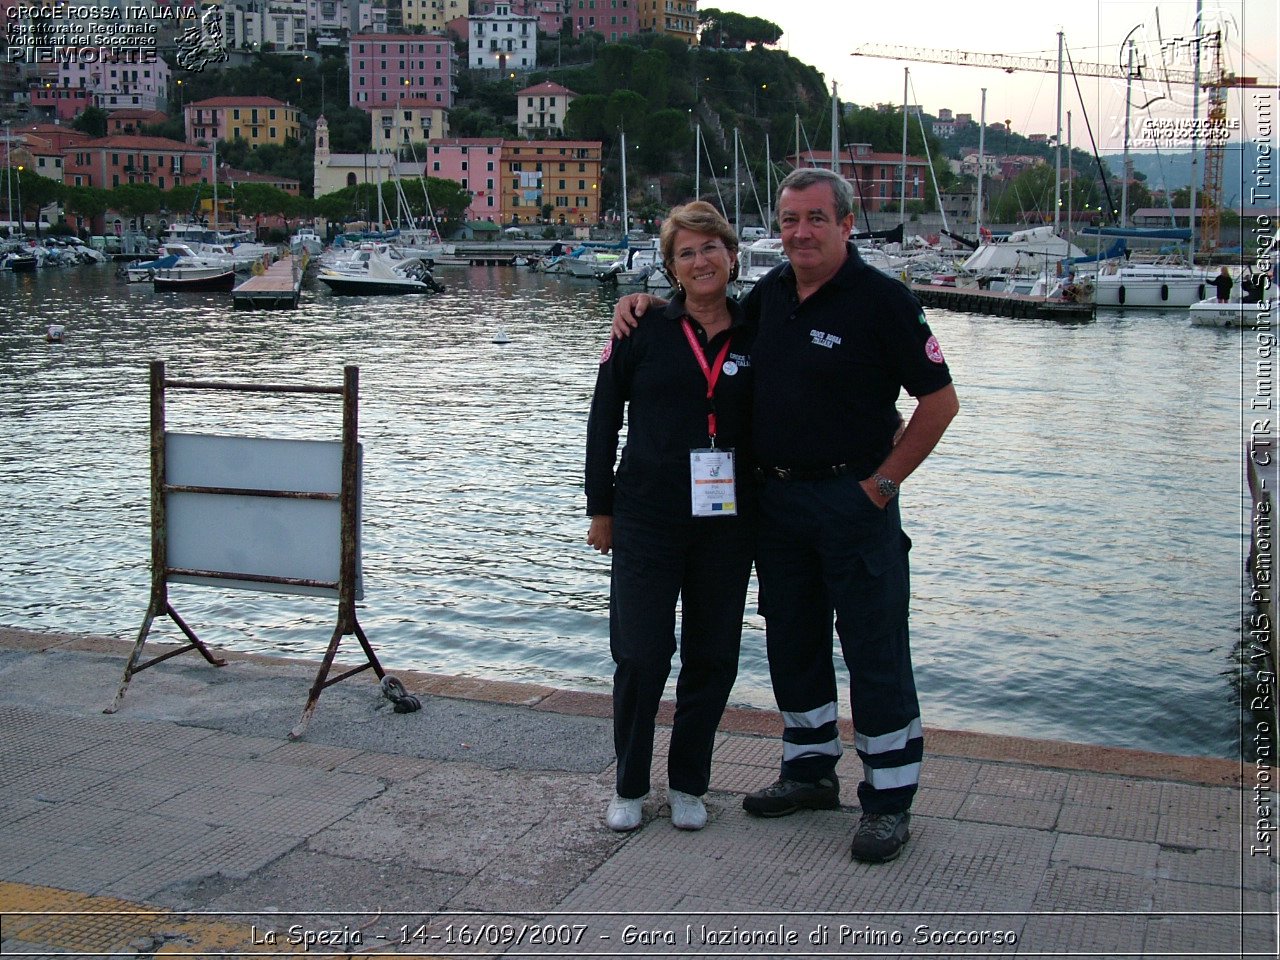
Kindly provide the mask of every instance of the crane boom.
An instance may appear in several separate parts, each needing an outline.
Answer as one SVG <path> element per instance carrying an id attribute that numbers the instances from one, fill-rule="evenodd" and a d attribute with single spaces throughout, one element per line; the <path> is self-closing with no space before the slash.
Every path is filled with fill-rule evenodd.
<path id="1" fill-rule="evenodd" d="M 1010 74 L 1019 70 L 1033 72 L 1056 73 L 1058 69 L 1057 60 L 1042 58 L 885 44 L 864 44 L 853 51 L 851 55 L 1000 69 Z M 1194 82 L 1194 72 L 1164 68 L 1157 71 L 1149 67 L 1145 60 L 1136 62 L 1132 76 L 1126 66 L 1094 63 L 1073 63 L 1075 74 L 1121 80 L 1146 80 L 1190 84 Z"/>
<path id="2" fill-rule="evenodd" d="M 850 55 L 999 69 L 1011 74 L 1017 71 L 1056 73 L 1059 69 L 1058 61 L 1043 58 L 886 44 L 863 44 Z M 1145 81 L 1169 84 L 1196 84 L 1198 72 L 1170 68 L 1163 65 L 1152 68 L 1144 58 L 1133 62 L 1133 68 L 1117 64 L 1073 63 L 1072 68 L 1077 75 L 1128 81 Z M 1224 144 L 1220 138 L 1210 136 L 1206 143 L 1206 164 L 1204 192 L 1206 202 L 1204 239 L 1206 250 L 1216 250 L 1220 235 L 1223 154 Z M 1206 35 L 1214 55 L 1214 75 L 1199 80 L 1200 86 L 1210 91 L 1208 123 L 1210 129 L 1225 129 L 1226 113 L 1226 88 L 1260 86 L 1257 77 L 1242 77 L 1223 71 L 1221 64 L 1221 34 Z"/>

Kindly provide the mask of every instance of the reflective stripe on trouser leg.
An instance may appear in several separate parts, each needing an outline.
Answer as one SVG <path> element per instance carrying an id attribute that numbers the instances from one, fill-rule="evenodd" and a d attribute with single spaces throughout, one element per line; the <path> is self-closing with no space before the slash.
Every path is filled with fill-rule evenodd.
<path id="1" fill-rule="evenodd" d="M 911 661 L 908 634 L 909 576 L 907 554 L 910 542 L 897 528 L 882 539 L 859 545 L 856 557 L 843 564 L 833 562 L 827 565 L 833 573 L 828 583 L 837 611 L 836 627 L 850 678 L 850 696 L 857 748 L 864 766 L 864 779 L 858 788 L 859 802 L 865 813 L 894 813 L 909 809 L 916 793 L 923 750 L 923 733 Z M 896 528 L 896 513 L 888 516 Z"/>
<path id="2" fill-rule="evenodd" d="M 793 524 L 797 514 L 787 503 L 791 492 L 782 484 L 765 486 L 760 544 L 756 559 L 760 596 L 760 612 L 766 620 L 766 642 L 771 680 L 775 698 L 784 722 L 781 777 L 811 783 L 831 774 L 842 751 L 837 726 L 837 694 L 833 652 L 832 611 L 826 595 L 817 555 Z"/>
<path id="3" fill-rule="evenodd" d="M 864 783 L 875 792 L 909 789 L 913 791 L 918 786 L 923 747 L 923 727 L 918 717 L 899 730 L 877 736 L 855 734 L 855 747 L 863 763 Z"/>
<path id="4" fill-rule="evenodd" d="M 783 760 L 784 767 L 804 766 L 815 763 L 833 767 L 843 752 L 837 725 L 837 704 L 832 702 L 808 711 L 782 711 L 784 725 Z"/>

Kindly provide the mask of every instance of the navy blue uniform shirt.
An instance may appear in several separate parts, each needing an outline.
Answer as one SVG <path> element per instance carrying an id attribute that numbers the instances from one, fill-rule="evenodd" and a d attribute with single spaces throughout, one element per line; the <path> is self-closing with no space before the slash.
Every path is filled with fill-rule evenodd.
<path id="1" fill-rule="evenodd" d="M 754 453 L 760 465 L 808 469 L 848 463 L 859 478 L 876 471 L 890 450 L 899 419 L 895 405 L 902 389 L 917 397 L 937 391 L 953 381 L 918 301 L 904 284 L 867 265 L 849 243 L 847 260 L 835 275 L 801 304 L 791 264 L 781 264 L 758 282 L 743 303 L 749 322 L 758 321 L 758 331 L 752 351 L 755 372 Z"/>
<path id="2" fill-rule="evenodd" d="M 707 381 L 682 329 L 681 321 L 686 315 L 682 296 L 663 307 L 648 309 L 629 338 L 612 340 L 602 355 L 589 418 L 585 480 L 588 515 L 638 514 L 669 520 L 692 520 L 689 451 L 709 447 Z M 751 341 L 754 331 L 737 302 L 729 300 L 732 324 L 708 343 L 696 321 L 690 320 L 710 368 L 728 338 L 732 374 L 722 370 L 716 385 L 717 448 L 734 450 L 740 514 L 753 482 L 750 450 L 752 389 Z M 626 407 L 627 437 L 615 478 L 614 465 Z M 704 518 L 716 522 L 724 518 Z"/>

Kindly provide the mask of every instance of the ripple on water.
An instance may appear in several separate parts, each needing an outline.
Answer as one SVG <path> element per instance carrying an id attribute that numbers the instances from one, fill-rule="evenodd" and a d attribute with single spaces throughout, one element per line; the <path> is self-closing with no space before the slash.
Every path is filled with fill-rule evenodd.
<path id="1" fill-rule="evenodd" d="M 0 623 L 134 636 L 148 596 L 147 364 L 158 357 L 180 378 L 339 384 L 344 363 L 361 367 L 360 429 L 365 451 L 363 627 L 387 665 L 607 691 L 612 671 L 608 650 L 608 561 L 586 549 L 581 484 L 586 413 L 614 294 L 594 286 L 504 269 L 440 271 L 449 292 L 430 298 L 355 300 L 309 289 L 294 313 L 235 313 L 219 295 L 161 295 L 119 282 L 106 267 L 0 278 L 0 478 L 6 497 L 0 534 L 13 548 L 0 554 Z M 1238 339 L 1190 327 L 1182 316 L 1101 314 L 1093 324 L 1069 326 L 937 312 L 929 315 L 957 381 L 963 409 L 942 445 L 904 488 L 903 507 L 913 546 L 912 640 L 926 724 L 1208 755 L 1231 754 L 1235 719 L 1227 670 L 1239 627 L 1239 568 Z M 335 611 L 323 600 L 175 585 L 174 604 L 209 642 L 288 655 L 317 656 L 329 641 Z M 168 416 L 171 430 L 337 439 L 339 422 L 334 400 L 237 394 L 213 400 L 171 390 Z M 733 702 L 769 707 L 772 701 L 753 586 Z M 45 344 L 44 328 L 55 321 L 68 327 L 64 345 Z M 511 342 L 490 342 L 499 327 Z"/>

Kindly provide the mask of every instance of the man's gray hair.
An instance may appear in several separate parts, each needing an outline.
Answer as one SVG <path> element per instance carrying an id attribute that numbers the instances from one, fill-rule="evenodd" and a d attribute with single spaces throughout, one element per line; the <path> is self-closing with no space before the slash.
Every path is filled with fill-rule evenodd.
<path id="1" fill-rule="evenodd" d="M 854 197 L 853 189 L 849 181 L 833 171 L 823 168 L 797 168 L 786 176 L 778 185 L 779 197 L 786 189 L 802 190 L 818 184 L 829 185 L 834 195 L 836 220 L 841 220 L 853 213 Z"/>

